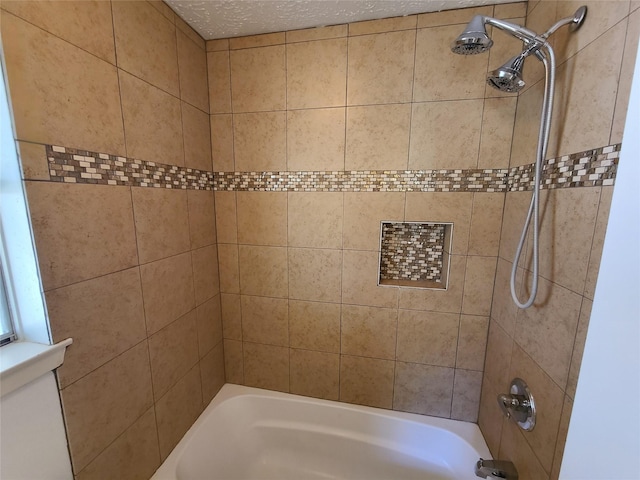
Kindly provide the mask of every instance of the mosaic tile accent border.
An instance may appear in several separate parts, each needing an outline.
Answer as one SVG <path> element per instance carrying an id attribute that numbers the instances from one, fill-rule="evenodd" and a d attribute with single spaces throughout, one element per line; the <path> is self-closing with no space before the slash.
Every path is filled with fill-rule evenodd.
<path id="1" fill-rule="evenodd" d="M 380 269 L 380 280 L 430 281 L 441 282 L 445 236 L 445 225 L 428 223 L 384 222 L 382 226 Z"/>
<path id="2" fill-rule="evenodd" d="M 533 164 L 507 169 L 354 171 L 237 172 L 214 172 L 195 169 L 58 146 L 46 146 L 50 180 L 57 182 L 223 191 L 338 192 L 498 192 L 531 190 L 533 186 Z M 542 189 L 608 185 L 614 185 L 621 143 L 547 160 L 544 165 Z"/>
<path id="3" fill-rule="evenodd" d="M 575 187 L 604 186 L 614 185 L 620 153 L 621 144 L 616 144 L 547 160 L 543 166 L 541 189 L 549 189 Z M 529 164 L 523 166 L 510 168 L 508 178 L 508 191 L 521 191 L 533 189 L 534 164 Z"/>
<path id="4" fill-rule="evenodd" d="M 50 180 L 58 182 L 149 187 L 206 190 L 213 190 L 213 172 L 202 171 L 194 169 L 146 161 L 132 159 L 106 154 L 56 146 L 46 146 L 46 150 L 49 167 Z"/>

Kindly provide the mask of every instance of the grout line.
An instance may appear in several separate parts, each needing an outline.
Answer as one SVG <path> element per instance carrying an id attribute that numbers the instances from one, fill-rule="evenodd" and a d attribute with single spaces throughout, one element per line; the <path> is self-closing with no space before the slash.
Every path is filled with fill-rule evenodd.
<path id="1" fill-rule="evenodd" d="M 620 64 L 617 79 L 618 77 L 618 82 L 616 86 L 616 91 L 615 98 L 613 102 L 613 107 L 614 107 L 611 119 L 611 124 L 609 134 L 609 143 L 612 138 L 615 125 L 616 112 L 616 108 L 618 105 L 618 97 L 620 93 L 620 85 L 622 77 L 622 71 L 624 66 L 625 52 L 627 44 L 627 38 L 629 35 L 629 12 L 623 20 L 627 22 L 625 30 L 625 35 L 622 44 L 622 53 L 620 59 Z M 628 105 L 624 105 L 625 112 L 628 108 Z M 631 8 L 631 2 L 628 7 Z"/>
<path id="2" fill-rule="evenodd" d="M 125 154 L 128 159 L 129 155 L 127 145 L 127 136 L 125 124 L 125 119 L 122 96 L 122 87 L 120 79 L 120 70 L 118 66 L 118 52 L 116 40 L 115 23 L 114 15 L 113 10 L 113 3 L 110 3 L 110 7 L 113 39 L 114 55 L 115 64 L 116 72 L 116 77 L 118 85 L 118 94 L 122 125 L 123 138 Z"/>

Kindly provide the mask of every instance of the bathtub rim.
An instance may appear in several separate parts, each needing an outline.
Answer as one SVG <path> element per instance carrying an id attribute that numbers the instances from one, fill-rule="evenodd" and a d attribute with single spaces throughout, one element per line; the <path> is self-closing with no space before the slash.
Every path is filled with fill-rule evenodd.
<path id="1" fill-rule="evenodd" d="M 154 473 L 150 480 L 162 480 L 168 478 L 176 478 L 175 474 L 183 452 L 187 449 L 200 428 L 206 421 L 209 413 L 221 405 L 237 397 L 272 398 L 281 399 L 314 405 L 323 405 L 350 411 L 367 413 L 375 416 L 410 421 L 448 431 L 452 433 L 478 453 L 479 457 L 486 459 L 492 459 L 491 454 L 477 423 L 412 413 L 397 411 L 362 405 L 323 399 L 241 385 L 226 383 L 203 410 L 197 419 Z"/>

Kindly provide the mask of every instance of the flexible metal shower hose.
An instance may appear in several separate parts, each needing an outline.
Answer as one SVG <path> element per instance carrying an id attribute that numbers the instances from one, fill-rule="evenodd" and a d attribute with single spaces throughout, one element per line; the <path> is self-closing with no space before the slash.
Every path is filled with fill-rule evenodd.
<path id="1" fill-rule="evenodd" d="M 545 67 L 545 87 L 537 149 L 534 178 L 534 187 L 531 202 L 515 255 L 511 272 L 510 283 L 511 296 L 515 304 L 522 309 L 528 308 L 534 303 L 538 288 L 539 262 L 539 200 L 542 169 L 547 150 L 553 107 L 555 88 L 555 76 L 556 62 L 554 52 L 551 46 L 546 41 L 543 45 L 548 54 L 542 56 L 542 61 Z M 518 264 L 527 236 L 533 216 L 533 275 L 531 293 L 526 302 L 520 302 L 516 289 L 516 279 Z"/>

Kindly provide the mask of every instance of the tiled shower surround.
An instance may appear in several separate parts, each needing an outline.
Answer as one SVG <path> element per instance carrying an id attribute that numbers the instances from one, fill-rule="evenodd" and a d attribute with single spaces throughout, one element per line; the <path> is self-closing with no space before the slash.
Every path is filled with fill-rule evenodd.
<path id="1" fill-rule="evenodd" d="M 496 31 L 490 54 L 463 58 L 450 53 L 448 45 L 475 13 L 494 15 L 541 30 L 576 9 L 576 3 L 549 1 L 490 6 L 313 29 L 205 42 L 161 2 L 114 2 L 42 3 L 1 1 L 3 41 L 19 146 L 53 338 L 75 338 L 58 375 L 74 471 L 77 478 L 148 478 L 225 380 L 318 397 L 479 422 L 494 456 L 514 461 L 523 478 L 557 478 L 592 300 L 620 144 L 640 21 L 639 3 L 634 1 L 585 2 L 591 11 L 584 27 L 571 37 L 559 31 L 554 41 L 559 63 L 556 112 L 542 194 L 541 287 L 535 307 L 519 312 L 508 297 L 508 271 L 530 196 L 530 186 L 542 91 L 541 66 L 529 62 L 525 70 L 526 89 L 516 97 L 486 88 L 484 76 L 520 50 L 518 42 Z M 455 223 L 448 291 L 377 286 L 380 221 Z M 514 375 L 527 379 L 539 404 L 539 424 L 532 433 L 520 432 L 501 416 L 494 399 Z M 518 287 L 526 291 L 529 252 L 521 264 Z"/>

